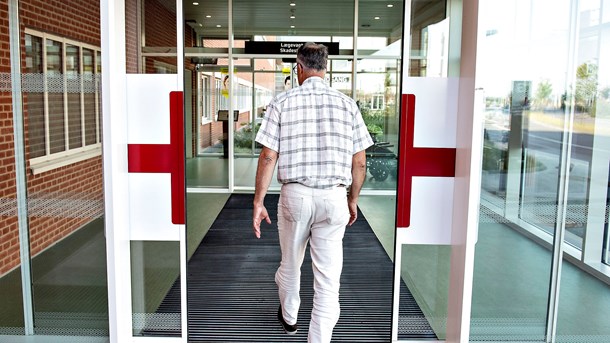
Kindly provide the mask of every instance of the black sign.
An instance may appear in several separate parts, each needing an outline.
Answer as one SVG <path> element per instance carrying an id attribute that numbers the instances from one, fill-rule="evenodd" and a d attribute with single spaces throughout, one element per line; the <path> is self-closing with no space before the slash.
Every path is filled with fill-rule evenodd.
<path id="1" fill-rule="evenodd" d="M 256 41 L 245 41 L 245 54 L 277 54 L 292 55 L 296 54 L 299 47 L 306 42 L 278 42 Z M 325 45 L 329 51 L 329 55 L 339 55 L 339 42 L 317 42 L 315 43 Z"/>

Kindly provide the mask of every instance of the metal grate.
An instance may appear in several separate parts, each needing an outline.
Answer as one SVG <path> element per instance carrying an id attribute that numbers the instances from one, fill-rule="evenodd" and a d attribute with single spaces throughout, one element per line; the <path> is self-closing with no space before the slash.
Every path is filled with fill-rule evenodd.
<path id="1" fill-rule="evenodd" d="M 252 195 L 232 195 L 189 262 L 188 267 L 188 306 L 189 342 L 305 342 L 313 300 L 311 260 L 308 252 L 302 268 L 301 307 L 298 320 L 299 330 L 295 336 L 286 336 L 277 320 L 276 315 L 279 302 L 274 277 L 280 258 L 277 230 L 275 226 L 277 195 L 267 195 L 266 205 L 275 225 L 264 225 L 261 240 L 254 239 L 251 228 L 251 213 Z M 344 241 L 344 264 L 340 297 L 341 316 L 333 334 L 333 342 L 347 342 L 386 343 L 391 341 L 391 325 L 393 264 L 361 213 L 358 221 L 347 230 Z M 437 338 L 414 300 L 410 303 L 401 303 L 403 329 L 400 339 Z M 169 312 L 172 294 L 171 290 L 162 306 L 164 312 Z M 150 327 L 145 334 L 154 335 L 154 330 Z M 409 292 L 405 285 L 400 294 Z M 408 302 L 407 297 L 401 297 L 401 302 Z"/>

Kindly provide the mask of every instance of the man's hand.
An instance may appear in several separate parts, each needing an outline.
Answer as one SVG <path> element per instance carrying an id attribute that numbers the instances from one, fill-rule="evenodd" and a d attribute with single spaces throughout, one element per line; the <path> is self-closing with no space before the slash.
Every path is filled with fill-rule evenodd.
<path id="1" fill-rule="evenodd" d="M 348 196 L 348 206 L 350 214 L 350 219 L 347 225 L 351 226 L 357 218 L 357 204 L 360 192 L 365 179 L 366 171 L 366 158 L 365 149 L 354 154 L 352 158 L 352 184 L 351 184 Z"/>
<path id="2" fill-rule="evenodd" d="M 255 236 L 260 239 L 261 234 L 260 227 L 261 222 L 265 219 L 268 224 L 271 224 L 271 220 L 265 207 L 263 204 L 255 204 L 253 208 L 253 228 Z"/>
<path id="3" fill-rule="evenodd" d="M 350 216 L 349 223 L 348 221 L 348 226 L 350 226 L 356 221 L 357 217 L 357 201 L 351 201 L 348 197 L 348 205 Z"/>
<path id="4" fill-rule="evenodd" d="M 277 152 L 264 146 L 261 151 L 259 157 L 256 175 L 255 190 L 253 205 L 253 229 L 257 238 L 260 238 L 261 233 L 260 230 L 260 223 L 264 220 L 266 220 L 268 224 L 271 224 L 271 220 L 264 205 L 264 198 L 270 183 L 274 171 L 278 156 Z"/>

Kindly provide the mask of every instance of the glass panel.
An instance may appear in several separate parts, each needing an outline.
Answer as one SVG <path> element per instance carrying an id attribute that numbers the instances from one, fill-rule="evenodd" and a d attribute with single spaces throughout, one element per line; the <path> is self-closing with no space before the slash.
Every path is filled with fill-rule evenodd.
<path id="1" fill-rule="evenodd" d="M 26 53 L 25 70 L 26 74 L 24 75 L 22 84 L 24 96 L 26 103 L 25 109 L 28 114 L 29 157 L 34 158 L 46 155 L 46 135 L 45 124 L 43 82 L 43 55 L 42 38 L 25 34 L 25 47 Z"/>
<path id="2" fill-rule="evenodd" d="M 90 206 L 99 208 L 102 200 L 69 198 L 70 194 L 58 194 L 52 195 L 47 193 L 30 196 L 31 203 L 47 202 L 53 209 L 46 216 L 40 216 L 45 209 L 39 206 L 30 209 L 30 230 L 32 261 L 32 277 L 35 329 L 35 334 L 46 335 L 108 336 L 108 313 L 106 263 L 106 251 L 103 218 L 87 221 L 92 214 L 83 209 L 76 214 L 77 203 L 89 202 Z M 67 224 L 62 226 L 53 223 L 53 218 L 61 218 Z M 72 234 L 61 240 L 62 231 L 74 230 Z M 55 235 L 47 229 L 55 228 Z M 57 242 L 49 248 L 49 242 Z"/>
<path id="3" fill-rule="evenodd" d="M 131 282 L 132 290 L 133 336 L 181 336 L 180 269 L 179 242 L 153 241 L 131 241 L 131 268 L 132 278 Z"/>
<path id="4" fill-rule="evenodd" d="M 350 97 L 352 97 L 352 60 L 345 60 L 333 59 L 329 61 L 329 67 L 326 74 L 325 81 L 333 88 L 337 90 Z M 295 77 L 295 87 L 298 83 L 296 81 L 296 74 Z"/>
<path id="5" fill-rule="evenodd" d="M 583 343 L 587 342 L 601 343 L 610 341 L 610 328 L 607 321 L 610 315 L 610 286 L 570 263 L 563 262 L 557 329 L 557 343 Z"/>
<path id="6" fill-rule="evenodd" d="M 64 95 L 66 90 L 64 85 L 63 68 L 63 44 L 59 42 L 48 39 L 46 41 L 46 57 L 47 61 L 46 66 L 46 86 L 48 97 L 48 112 L 50 149 L 50 153 L 60 152 L 66 150 L 65 141 L 65 124 L 64 101 Z"/>
<path id="7" fill-rule="evenodd" d="M 224 188 L 228 186 L 228 133 L 228 121 L 219 120 L 219 111 L 228 111 L 228 74 L 212 71 L 215 67 L 200 65 L 197 73 L 202 79 L 202 84 L 199 91 L 194 90 L 192 94 L 194 103 L 200 102 L 205 105 L 201 121 L 197 127 L 197 134 L 193 136 L 195 140 L 192 144 L 197 145 L 197 156 L 187 159 L 186 163 L 187 187 L 205 187 Z M 227 83 L 223 82 L 227 78 Z"/>
<path id="8" fill-rule="evenodd" d="M 21 269 L 17 268 L 10 270 L 11 268 L 3 266 L 0 273 L 0 291 L 3 295 L 0 301 L 0 305 L 2 309 L 0 312 L 0 335 L 24 335 L 24 324 L 23 301 L 22 288 Z M 18 231 L 18 226 L 15 224 L 8 227 L 9 229 L 6 235 L 1 233 L 0 238 L 0 243 L 5 244 L 10 242 L 12 243 L 11 253 L 6 260 L 12 265 L 19 264 L 19 243 L 11 242 L 8 237 L 8 236 Z M 13 217 L 15 223 L 17 222 L 16 217 Z M 6 197 L 0 200 L 8 200 Z M 3 225 L 4 229 L 8 226 Z"/>
<path id="9" fill-rule="evenodd" d="M 75 46 L 67 44 L 66 47 L 66 72 L 67 92 L 68 122 L 69 148 L 72 149 L 77 148 L 82 146 L 82 137 L 81 104 L 81 90 L 80 69 L 80 57 L 79 48 Z"/>
<path id="10" fill-rule="evenodd" d="M 357 91 L 356 99 L 370 134 L 375 144 L 367 149 L 367 181 L 363 186 L 370 189 L 385 189 L 396 190 L 397 170 L 398 138 L 400 105 L 397 96 L 400 89 L 400 73 L 399 66 L 401 60 L 364 59 L 358 62 Z"/>
<path id="11" fill-rule="evenodd" d="M 144 45 L 146 47 L 168 47 L 175 49 L 177 40 L 176 31 L 176 1 L 147 1 L 144 7 L 144 17 L 142 21 L 143 26 L 142 29 L 143 36 L 145 36 Z"/>
<path id="12" fill-rule="evenodd" d="M 196 40 L 192 46 L 211 48 L 225 48 L 223 52 L 227 52 L 228 44 L 228 0 L 219 0 L 217 1 L 206 1 L 192 2 L 190 1 L 184 2 L 184 17 L 187 25 L 191 27 L 194 31 L 195 36 L 199 38 L 199 41 Z M 234 2 L 233 6 L 234 10 L 239 7 Z M 237 39 L 240 35 L 234 33 Z M 244 36 L 251 36 L 249 34 Z"/>
<path id="13" fill-rule="evenodd" d="M 85 145 L 95 144 L 97 142 L 96 131 L 96 117 L 97 119 L 96 111 L 96 85 L 94 59 L 94 52 L 93 50 L 82 48 L 83 58 L 83 76 L 84 120 L 85 126 L 84 124 Z"/>
<path id="14" fill-rule="evenodd" d="M 402 1 L 359 0 L 359 17 L 358 39 L 357 43 L 359 56 L 365 55 L 392 56 L 397 58 L 401 58 L 402 44 L 402 31 L 404 10 Z M 427 1 L 427 6 L 434 7 L 436 3 L 430 6 L 431 1 Z M 419 3 L 418 0 L 413 3 Z M 422 18 L 422 15 L 417 16 Z"/>
<path id="15" fill-rule="evenodd" d="M 200 78 L 198 90 L 192 92 L 194 104 L 201 103 L 200 119 L 193 121 L 198 123 L 194 131 L 192 145 L 196 147 L 196 155 L 186 160 L 187 187 L 203 187 L 224 188 L 228 187 L 228 131 L 229 125 L 228 121 L 219 120 L 219 111 L 228 111 L 229 104 L 228 89 L 228 62 L 226 54 L 228 50 L 228 0 L 219 1 L 189 2 L 184 2 L 184 15 L 186 22 L 193 31 L 193 40 L 185 42 L 185 48 L 188 52 L 196 51 L 212 52 L 225 55 L 209 57 L 209 55 L 192 57 L 191 61 L 195 64 L 196 74 Z M 244 41 L 236 37 L 235 43 L 239 44 Z"/>
<path id="16" fill-rule="evenodd" d="M 486 207 L 482 207 L 479 222 L 479 230 L 477 246 L 475 254 L 473 288 L 470 341 L 544 341 L 549 291 L 548 287 L 551 269 L 551 252 L 515 230 L 503 219 Z"/>
<path id="17" fill-rule="evenodd" d="M 31 277 L 33 298 L 34 334 L 42 335 L 108 336 L 108 297 L 106 267 L 106 242 L 104 234 L 102 176 L 102 157 L 98 156 L 62 167 L 34 174 L 27 172 L 29 242 L 32 267 Z M 45 90 L 42 101 L 47 97 L 51 153 L 65 150 L 67 142 L 73 147 L 82 146 L 82 126 L 80 102 L 81 84 L 80 77 L 81 61 L 78 46 L 67 44 L 65 52 L 59 38 L 43 41 L 46 51 L 41 64 L 46 67 L 46 77 L 34 78 L 27 76 L 24 91 L 24 108 L 28 109 L 25 115 L 30 126 L 33 120 L 44 120 L 44 115 L 40 118 L 30 117 L 30 91 Z M 66 126 L 70 128 L 76 127 L 76 139 L 67 141 Z M 34 72 L 35 59 L 33 54 L 30 62 Z M 38 98 L 33 98 L 33 105 L 38 106 Z"/>
<path id="18" fill-rule="evenodd" d="M 603 264 L 610 265 L 610 224 L 609 226 L 610 218 L 609 220 L 610 212 L 610 162 L 609 167 L 607 189 L 607 193 L 606 206 L 605 215 L 604 238 Z"/>
<path id="19" fill-rule="evenodd" d="M 253 107 L 254 94 L 253 72 L 243 72 L 235 73 L 233 80 L 235 82 L 234 89 L 234 110 L 239 112 L 237 119 L 234 123 L 234 146 L 236 158 L 243 155 L 249 159 L 253 154 L 254 147 L 253 143 L 255 111 Z"/>
<path id="20" fill-rule="evenodd" d="M 500 2 L 484 0 L 479 3 L 479 30 L 485 33 L 478 42 L 476 88 L 480 96 L 485 126 L 483 148 L 483 167 L 480 220 L 475 257 L 470 341 L 508 340 L 515 341 L 544 341 L 546 337 L 552 260 L 553 238 L 558 219 L 557 210 L 563 141 L 566 137 L 563 128 L 571 108 L 566 108 L 566 94 L 569 90 L 567 74 L 570 32 L 570 0 L 526 2 L 508 0 Z M 568 223 L 577 215 L 577 200 L 582 194 L 571 186 L 568 204 Z"/>
<path id="21" fill-rule="evenodd" d="M 0 309 L 0 335 L 24 335 L 24 320 L 22 286 L 21 282 L 19 226 L 17 215 L 17 204 L 15 182 L 15 168 L 11 166 L 2 172 L 3 188 L 0 194 L 0 235 L 0 295 Z M 8 154 L 14 154 L 12 147 L 9 151 L 4 152 Z M 11 130 L 13 129 L 9 126 L 1 126 Z"/>
<path id="22" fill-rule="evenodd" d="M 236 94 L 236 108 L 240 109 L 239 121 L 235 126 L 235 185 L 253 188 L 255 183 L 255 176 L 258 158 L 261 148 L 259 144 L 254 141 L 267 106 L 273 97 L 279 93 L 298 85 L 296 75 L 292 73 L 294 63 L 288 62 L 283 62 L 279 59 L 252 59 L 254 72 L 235 73 L 235 79 L 238 83 L 235 90 Z M 270 187 L 274 189 L 280 189 L 274 174 Z"/>
<path id="23" fill-rule="evenodd" d="M 448 49 L 442 50 L 448 43 L 448 34 L 447 1 L 443 0 L 432 0 L 430 1 L 416 1 L 412 2 L 411 13 L 411 47 L 409 51 L 409 58 L 410 60 L 408 74 L 410 76 L 439 76 L 446 75 L 439 71 L 446 70 L 447 59 L 442 57 L 448 53 Z"/>
<path id="24" fill-rule="evenodd" d="M 101 84 L 102 63 L 101 60 L 101 52 L 97 51 L 96 54 L 96 72 L 95 79 L 96 87 L 97 109 L 96 118 L 97 124 L 98 142 L 101 141 L 102 133 L 101 112 L 102 107 Z"/>
<path id="25" fill-rule="evenodd" d="M 398 340 L 427 339 L 446 339 L 446 331 L 451 247 L 447 246 L 421 245 L 402 245 L 401 266 L 401 277 L 398 328 Z"/>
<path id="26" fill-rule="evenodd" d="M 569 181 L 568 208 L 566 222 L 566 251 L 579 250 L 572 255 L 588 264 L 589 269 L 605 271 L 606 282 L 609 277 L 607 266 L 600 267 L 600 261 L 608 264 L 607 243 L 605 244 L 606 254 L 604 254 L 604 241 L 608 242 L 608 204 L 610 185 L 609 169 L 610 161 L 610 96 L 610 47 L 610 27 L 603 23 L 603 9 L 610 6 L 608 1 L 579 1 L 577 10 L 572 16 L 580 19 L 580 25 L 576 30 L 578 49 L 575 64 L 575 84 L 573 88 L 574 120 L 572 134 L 573 142 Z M 573 264 L 565 259 L 562 268 L 557 329 L 557 342 L 610 342 L 610 329 L 606 320 L 610 315 L 610 285 L 584 271 L 581 263 Z"/>
<path id="27" fill-rule="evenodd" d="M 144 38 L 138 46 L 142 46 L 142 53 L 147 55 L 143 59 L 142 72 L 146 74 L 173 74 L 177 73 L 177 59 L 176 55 L 177 51 L 176 47 L 177 43 L 176 16 L 176 1 L 151 1 L 145 3 L 141 31 Z M 131 24 L 137 18 L 134 13 L 125 13 L 131 17 L 126 21 Z M 131 41 L 138 41 L 140 37 L 139 38 L 135 32 L 128 36 Z M 138 67 L 132 65 L 135 63 L 128 60 L 128 65 L 131 70 Z M 131 60 L 133 57 L 134 52 L 127 51 Z M 131 4 L 130 8 L 135 5 Z"/>

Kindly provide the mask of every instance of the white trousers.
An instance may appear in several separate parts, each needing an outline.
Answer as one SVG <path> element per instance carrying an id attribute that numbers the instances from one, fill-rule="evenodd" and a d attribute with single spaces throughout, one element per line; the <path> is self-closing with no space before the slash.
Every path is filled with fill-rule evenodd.
<path id="1" fill-rule="evenodd" d="M 340 312 L 339 297 L 340 279 L 343 263 L 343 239 L 346 226 L 349 220 L 349 212 L 345 187 L 336 187 L 328 189 L 315 189 L 296 183 L 289 183 L 282 186 L 278 207 L 278 226 L 282 260 L 275 277 L 284 318 L 288 324 L 296 324 L 300 303 L 300 269 L 304 258 L 306 246 L 309 240 L 314 280 L 314 297 L 308 336 L 308 343 L 331 342 L 333 329 L 339 318 Z"/>

